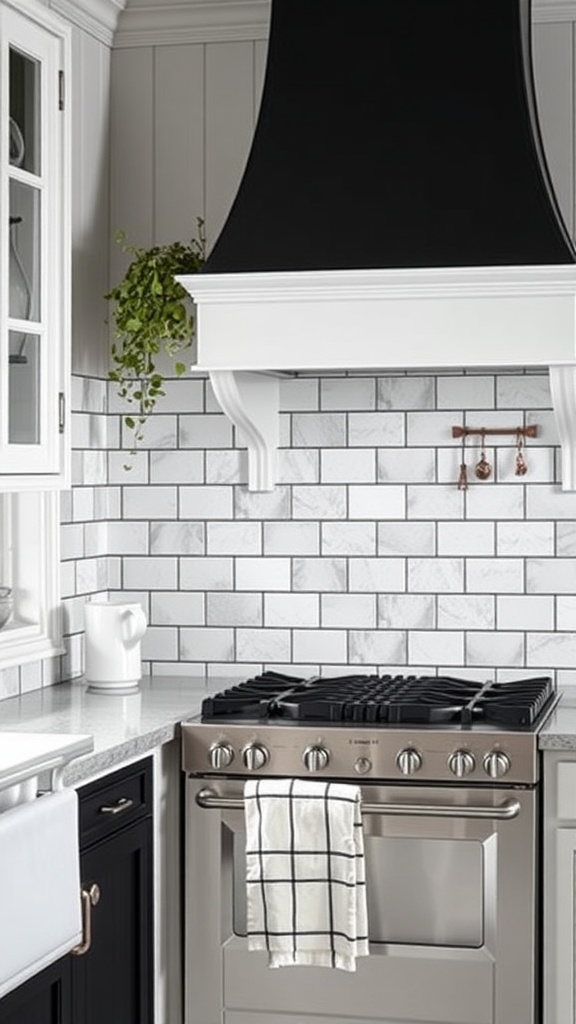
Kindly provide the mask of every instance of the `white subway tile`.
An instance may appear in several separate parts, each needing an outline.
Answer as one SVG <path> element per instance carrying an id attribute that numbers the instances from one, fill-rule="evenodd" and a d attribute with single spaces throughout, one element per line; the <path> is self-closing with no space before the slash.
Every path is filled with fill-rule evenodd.
<path id="1" fill-rule="evenodd" d="M 438 522 L 438 554 L 442 556 L 457 555 L 479 555 L 490 556 L 495 554 L 495 524 L 491 522 L 451 522 Z"/>
<path id="2" fill-rule="evenodd" d="M 154 555 L 166 554 L 183 555 L 199 555 L 204 554 L 205 546 L 205 523 L 180 521 L 172 523 L 150 522 L 150 553 Z"/>
<path id="3" fill-rule="evenodd" d="M 554 522 L 539 521 L 532 522 L 496 522 L 497 538 L 497 551 L 498 555 L 520 556 L 525 555 L 552 555 L 554 550 Z M 576 529 L 574 535 L 574 552 L 576 556 Z"/>
<path id="4" fill-rule="evenodd" d="M 105 522 L 86 523 L 83 528 L 84 534 L 84 552 L 86 557 L 105 555 L 108 550 L 108 534 L 109 524 Z"/>
<path id="5" fill-rule="evenodd" d="M 374 594 L 322 594 L 321 601 L 322 627 L 335 627 L 369 629 L 376 629 L 376 599 Z"/>
<path id="6" fill-rule="evenodd" d="M 84 557 L 84 527 L 80 524 L 62 524 L 60 529 L 61 558 L 64 560 L 71 559 L 79 559 Z"/>
<path id="7" fill-rule="evenodd" d="M 321 452 L 321 478 L 323 483 L 329 483 L 333 482 L 340 483 L 376 483 L 376 452 L 372 449 L 328 449 Z"/>
<path id="8" fill-rule="evenodd" d="M 378 449 L 377 456 L 377 478 L 379 483 L 401 483 L 405 482 L 432 483 L 435 479 L 435 455 L 434 450 L 398 448 Z"/>
<path id="9" fill-rule="evenodd" d="M 464 636 L 461 632 L 448 630 L 436 631 L 423 631 L 408 632 L 408 665 L 414 663 L 428 665 L 433 669 L 441 663 L 448 666 L 461 665 L 464 660 Z"/>
<path id="10" fill-rule="evenodd" d="M 74 521 L 91 521 L 94 517 L 94 489 L 91 487 L 75 487 L 72 493 L 73 497 L 72 504 Z"/>
<path id="11" fill-rule="evenodd" d="M 294 594 L 277 593 L 264 595 L 264 626 L 269 627 L 296 627 L 300 626 L 315 627 L 320 626 L 319 607 L 319 596 L 315 594 L 302 593 Z"/>
<path id="12" fill-rule="evenodd" d="M 476 375 L 441 376 L 437 377 L 437 406 L 438 410 L 449 409 L 453 410 L 490 409 L 495 407 L 495 380 L 493 376 Z"/>
<path id="13" fill-rule="evenodd" d="M 554 597 L 544 596 L 513 595 L 515 596 L 497 596 L 497 630 L 505 630 L 542 631 L 554 628 Z"/>
<path id="14" fill-rule="evenodd" d="M 346 515 L 346 487 L 336 485 L 294 485 L 293 490 L 292 503 L 294 519 L 320 520 L 325 519 L 344 519 Z"/>
<path id="15" fill-rule="evenodd" d="M 435 401 L 435 378 L 431 376 L 409 376 L 407 377 L 382 377 L 377 379 L 377 405 L 378 409 L 397 410 L 420 409 L 433 409 Z"/>
<path id="16" fill-rule="evenodd" d="M 497 408 L 527 409 L 551 409 L 551 398 L 548 373 L 540 375 L 532 374 L 528 375 L 522 374 L 499 375 L 496 379 L 497 383 Z"/>
<path id="17" fill-rule="evenodd" d="M 219 449 L 206 452 L 206 484 L 246 484 L 248 475 L 248 464 L 245 450 L 233 449 Z"/>
<path id="18" fill-rule="evenodd" d="M 466 518 L 471 519 L 494 520 L 509 519 L 522 519 L 524 515 L 524 488 L 521 484 L 500 485 L 489 482 L 477 482 L 470 486 L 466 493 Z"/>
<path id="19" fill-rule="evenodd" d="M 436 597 L 428 594 L 378 594 L 378 628 L 383 629 L 433 629 L 436 624 Z"/>
<path id="20" fill-rule="evenodd" d="M 108 481 L 107 474 L 107 453 L 103 450 L 92 451 L 88 450 L 82 453 L 83 478 L 81 482 L 85 485 L 106 485 Z"/>
<path id="21" fill-rule="evenodd" d="M 406 564 L 403 558 L 349 558 L 349 591 L 354 592 L 371 592 L 375 593 L 402 592 L 406 590 Z"/>
<path id="22" fill-rule="evenodd" d="M 138 443 L 139 449 L 173 449 L 177 447 L 177 418 L 173 415 L 164 415 L 157 412 L 148 418 L 142 428 L 143 437 Z M 123 448 L 130 449 L 134 447 L 134 431 L 126 426 L 125 422 L 122 422 L 121 433 L 121 444 Z"/>
<path id="23" fill-rule="evenodd" d="M 399 412 L 376 412 L 372 413 L 349 413 L 348 418 L 348 442 L 351 447 L 367 447 L 371 448 L 392 446 L 397 447 L 404 444 L 404 415 Z"/>
<path id="24" fill-rule="evenodd" d="M 107 534 L 108 538 L 107 550 L 110 555 L 120 555 L 139 554 L 144 555 L 148 553 L 149 523 L 140 521 L 136 522 L 126 520 L 109 522 Z"/>
<path id="25" fill-rule="evenodd" d="M 528 519 L 551 519 L 560 520 L 567 519 L 576 520 L 576 492 L 562 491 L 558 485 L 535 485 L 526 487 L 527 497 L 527 510 L 526 515 Z"/>
<path id="26" fill-rule="evenodd" d="M 195 627 L 180 629 L 180 644 L 179 655 L 182 660 L 209 662 L 218 661 L 232 661 L 234 657 L 234 630 L 229 628 Z"/>
<path id="27" fill-rule="evenodd" d="M 290 559 L 279 557 L 253 558 L 238 557 L 235 562 L 236 578 L 236 590 L 274 591 L 283 590 L 290 590 Z"/>
<path id="28" fill-rule="evenodd" d="M 576 522 L 559 522 L 556 524 L 557 544 L 557 554 L 562 557 L 576 556 Z M 533 553 L 551 554 L 552 550 L 545 552 L 535 552 Z M 547 525 L 552 526 L 552 524 Z"/>
<path id="29" fill-rule="evenodd" d="M 376 408 L 376 392 L 375 379 L 371 377 L 355 377 L 351 378 L 325 378 L 320 381 L 321 409 L 326 410 L 371 410 Z"/>
<path id="30" fill-rule="evenodd" d="M 407 442 L 408 446 L 423 446 L 427 448 L 449 444 L 453 444 L 451 430 L 455 420 L 455 413 L 449 412 L 425 411 L 427 412 L 408 412 L 406 418 Z"/>
<path id="31" fill-rule="evenodd" d="M 205 625 L 204 595 L 200 593 L 179 593 L 159 591 L 151 594 L 151 603 L 150 624 L 158 626 L 169 625 L 183 626 L 200 625 Z"/>
<path id="32" fill-rule="evenodd" d="M 232 425 L 229 419 L 220 412 L 219 414 L 202 414 L 182 415 L 178 416 L 178 448 L 185 448 L 209 449 L 214 448 L 231 448 L 233 439 Z"/>
<path id="33" fill-rule="evenodd" d="M 547 632 L 540 633 L 532 632 L 527 636 L 527 662 L 529 667 L 544 667 L 548 669 L 556 668 L 573 669 L 576 663 L 576 632 L 567 633 Z"/>
<path id="34" fill-rule="evenodd" d="M 290 631 L 285 629 L 238 629 L 236 642 L 237 660 L 241 662 L 246 661 L 268 662 L 274 664 L 291 661 L 291 638 Z"/>
<path id="35" fill-rule="evenodd" d="M 559 439 L 557 426 L 555 416 L 553 411 L 539 410 L 532 411 L 528 409 L 525 414 L 525 426 L 536 425 L 537 429 L 537 436 L 527 440 L 527 445 L 531 448 L 538 445 L 551 446 L 559 445 Z"/>
<path id="36" fill-rule="evenodd" d="M 378 555 L 434 555 L 436 551 L 436 545 L 435 524 L 431 522 L 383 522 L 377 524 Z"/>
<path id="37" fill-rule="evenodd" d="M 233 515 L 233 491 L 232 487 L 214 485 L 210 486 L 205 485 L 193 487 L 185 486 L 179 488 L 179 496 L 180 516 L 187 519 L 206 520 L 231 519 Z M 156 516 L 152 518 L 160 518 Z"/>
<path id="38" fill-rule="evenodd" d="M 41 688 L 43 684 L 42 671 L 42 662 L 36 662 L 31 664 L 25 664 L 20 666 L 20 694 L 24 694 Z"/>
<path id="39" fill-rule="evenodd" d="M 342 591 L 346 590 L 346 558 L 334 558 L 294 557 L 293 564 L 292 589 L 298 592 L 302 591 L 325 592 Z"/>
<path id="40" fill-rule="evenodd" d="M 328 629 L 324 628 L 320 630 L 294 630 L 293 637 L 293 649 L 295 659 L 299 661 L 314 661 L 330 663 L 341 663 L 347 659 L 347 634 L 345 630 Z"/>
<path id="41" fill-rule="evenodd" d="M 413 593 L 422 592 L 459 592 L 464 590 L 464 563 L 462 558 L 440 558 L 408 558 L 408 591 Z"/>
<path id="42" fill-rule="evenodd" d="M 124 488 L 123 495 L 123 518 L 138 520 L 163 519 L 176 519 L 178 514 L 177 503 L 178 493 L 177 488 L 165 486 L 149 486 L 143 487 L 138 486 Z"/>
<path id="43" fill-rule="evenodd" d="M 453 629 L 465 630 L 470 629 L 495 629 L 495 598 L 490 595 L 439 594 L 438 599 L 438 628 L 442 630 Z"/>
<path id="44" fill-rule="evenodd" d="M 526 593 L 573 594 L 576 589 L 576 559 L 566 558 L 544 558 L 540 559 L 528 558 L 526 562 Z"/>
<path id="45" fill-rule="evenodd" d="M 349 519 L 375 519 L 382 520 L 391 519 L 395 520 L 405 517 L 405 488 L 397 485 L 359 485 L 352 485 L 348 488 L 349 498 Z"/>
<path id="46" fill-rule="evenodd" d="M 407 518 L 412 519 L 462 519 L 464 510 L 463 493 L 457 489 L 455 485 L 431 484 L 427 485 L 408 485 L 407 490 Z"/>
<path id="47" fill-rule="evenodd" d="M 149 479 L 149 457 L 151 453 L 144 451 L 138 451 L 136 455 L 132 456 L 127 451 L 114 451 L 107 452 L 108 466 L 108 480 L 110 484 L 126 485 L 141 484 L 147 483 Z"/>
<path id="48" fill-rule="evenodd" d="M 177 588 L 177 559 L 167 557 L 128 557 L 123 560 L 123 584 L 125 589 L 160 590 Z"/>
<path id="49" fill-rule="evenodd" d="M 556 598 L 557 614 L 556 626 L 558 630 L 570 632 L 576 632 L 576 596 L 559 596 Z M 544 623 L 541 628 L 548 628 Z M 574 667 L 576 668 L 576 662 Z"/>
<path id="50" fill-rule="evenodd" d="M 317 411 L 319 407 L 319 391 L 320 383 L 317 378 L 303 378 L 287 379 L 280 379 L 280 410 L 285 411 Z"/>
<path id="51" fill-rule="evenodd" d="M 349 661 L 351 665 L 363 665 L 367 663 L 385 666 L 392 664 L 401 666 L 406 664 L 406 633 L 402 631 L 384 630 L 351 630 L 349 636 Z"/>
<path id="52" fill-rule="evenodd" d="M 346 417 L 344 413 L 294 413 L 292 417 L 292 442 L 294 447 L 341 447 L 345 445 L 346 431 Z"/>
<path id="53" fill-rule="evenodd" d="M 76 563 L 77 568 L 76 577 L 76 594 L 91 594 L 106 589 L 108 585 L 107 566 L 107 557 L 84 559 Z"/>
<path id="54" fill-rule="evenodd" d="M 241 626 L 258 627 L 263 625 L 262 598 L 260 594 L 231 593 L 215 592 L 206 594 L 207 602 L 206 612 L 207 626 Z"/>
<path id="55" fill-rule="evenodd" d="M 207 522 L 206 527 L 206 546 L 208 555 L 236 555 L 241 554 L 259 555 L 262 551 L 262 528 L 259 522 L 240 522 L 227 523 Z"/>
<path id="56" fill-rule="evenodd" d="M 372 522 L 351 522 L 322 522 L 321 527 L 321 553 L 326 556 L 345 555 L 376 555 L 376 524 Z"/>
<path id="57" fill-rule="evenodd" d="M 291 519 L 291 497 L 290 488 L 286 486 L 276 486 L 274 490 L 269 492 L 257 492 L 249 491 L 245 488 L 236 488 L 235 493 L 235 515 L 237 519 Z"/>
<path id="58" fill-rule="evenodd" d="M 301 483 L 320 483 L 320 453 L 315 449 L 281 449 L 278 453 L 278 484 Z"/>
<path id="59" fill-rule="evenodd" d="M 233 559 L 224 557 L 207 557 L 203 558 L 180 558 L 180 588 L 187 590 L 196 590 L 200 592 L 218 590 L 225 590 L 229 591 L 233 589 Z"/>
<path id="60" fill-rule="evenodd" d="M 519 558 L 505 558 L 487 559 L 470 557 L 466 561 L 466 590 L 471 593 L 524 593 L 524 561 Z"/>
<path id="61" fill-rule="evenodd" d="M 263 554 L 268 555 L 318 555 L 320 548 L 320 528 L 318 523 L 304 522 L 272 522 L 264 522 L 264 547 Z M 340 524 L 326 524 L 332 527 Z"/>
<path id="62" fill-rule="evenodd" d="M 171 484 L 204 483 L 204 460 L 203 453 L 198 451 L 180 451 L 162 449 L 150 452 L 150 480 L 152 484 Z M 212 452 L 207 455 L 216 454 Z"/>
<path id="63" fill-rule="evenodd" d="M 189 413 L 194 412 L 202 412 L 204 403 L 204 385 L 202 379 L 196 379 L 189 376 L 184 376 L 176 379 L 165 379 L 163 387 L 165 394 L 161 400 L 162 411 L 166 413 L 178 413 L 184 410 Z"/>
<path id="64" fill-rule="evenodd" d="M 72 597 L 76 592 L 76 565 L 79 564 L 74 561 L 69 561 L 65 562 L 61 561 L 59 567 L 60 589 L 59 593 L 61 598 Z"/>
<path id="65" fill-rule="evenodd" d="M 512 632 L 508 633 L 491 631 L 492 632 L 469 632 L 466 636 L 466 665 L 471 666 L 517 666 L 522 664 L 524 659 L 524 637 L 523 633 Z"/>

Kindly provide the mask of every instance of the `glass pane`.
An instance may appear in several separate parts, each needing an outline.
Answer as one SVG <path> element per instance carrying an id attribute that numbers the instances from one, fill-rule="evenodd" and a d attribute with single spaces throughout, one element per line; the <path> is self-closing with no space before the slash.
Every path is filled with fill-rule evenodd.
<path id="1" fill-rule="evenodd" d="M 11 179 L 10 184 L 10 211 L 9 215 L 10 227 L 9 254 L 9 316 L 13 318 L 39 320 L 40 314 L 40 192 L 35 188 Z"/>
<path id="2" fill-rule="evenodd" d="M 17 50 L 10 48 L 10 79 L 10 163 L 39 176 L 41 172 L 40 117 L 40 63 Z"/>
<path id="3" fill-rule="evenodd" d="M 38 335 L 30 334 L 23 332 L 9 331 L 9 444 L 40 444 L 40 339 Z"/>
<path id="4" fill-rule="evenodd" d="M 13 592 L 12 588 L 13 572 L 12 543 L 12 519 L 11 496 L 7 494 L 0 494 L 0 631 L 13 620 Z"/>

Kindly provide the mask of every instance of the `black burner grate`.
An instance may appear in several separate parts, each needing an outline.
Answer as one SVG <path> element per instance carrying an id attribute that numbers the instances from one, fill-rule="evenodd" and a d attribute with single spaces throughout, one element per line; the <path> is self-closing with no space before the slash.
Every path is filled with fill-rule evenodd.
<path id="1" fill-rule="evenodd" d="M 437 725 L 454 724 L 469 726 L 479 723 L 531 728 L 556 694 L 551 677 L 530 678 L 507 683 L 479 682 L 444 676 L 351 675 L 334 678 L 314 678 L 305 680 L 274 672 L 266 672 L 203 701 L 202 718 L 207 719 L 223 716 L 237 717 L 280 718 L 296 721 L 343 722 L 398 725 L 409 724 Z"/>

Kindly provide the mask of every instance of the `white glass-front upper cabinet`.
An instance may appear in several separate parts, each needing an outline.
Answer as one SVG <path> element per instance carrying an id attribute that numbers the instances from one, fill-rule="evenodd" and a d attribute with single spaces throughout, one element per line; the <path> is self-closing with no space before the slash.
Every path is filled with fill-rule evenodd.
<path id="1" fill-rule="evenodd" d="M 69 76 L 70 36 L 68 26 L 37 0 L 0 0 L 0 490 L 63 487 L 69 483 L 67 414 L 70 373 L 70 117 L 65 89 Z"/>

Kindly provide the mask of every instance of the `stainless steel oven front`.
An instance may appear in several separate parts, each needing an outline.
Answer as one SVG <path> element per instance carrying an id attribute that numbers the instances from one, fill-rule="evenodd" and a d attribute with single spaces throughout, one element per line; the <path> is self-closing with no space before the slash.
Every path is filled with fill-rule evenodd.
<path id="1" fill-rule="evenodd" d="M 537 948 L 537 787 L 506 784 L 420 784 L 365 782 L 361 786 L 365 843 L 371 956 L 360 960 L 355 974 L 311 967 L 270 970 L 263 955 L 248 951 L 246 940 L 243 779 L 220 774 L 186 778 L 186 1024 L 501 1024 L 538 1024 Z"/>

